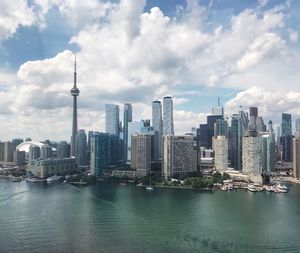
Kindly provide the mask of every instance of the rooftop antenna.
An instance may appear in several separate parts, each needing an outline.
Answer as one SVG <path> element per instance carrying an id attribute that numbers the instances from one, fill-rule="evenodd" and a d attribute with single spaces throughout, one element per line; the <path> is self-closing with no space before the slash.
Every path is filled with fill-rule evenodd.
<path id="1" fill-rule="evenodd" d="M 220 107 L 220 97 L 218 95 L 218 107 Z"/>

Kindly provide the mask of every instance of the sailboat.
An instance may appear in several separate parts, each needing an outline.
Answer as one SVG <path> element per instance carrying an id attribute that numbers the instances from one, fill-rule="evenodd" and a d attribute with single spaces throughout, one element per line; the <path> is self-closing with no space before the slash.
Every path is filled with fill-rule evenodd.
<path id="1" fill-rule="evenodd" d="M 151 176 L 150 179 L 150 185 L 149 186 L 145 186 L 145 189 L 148 191 L 152 191 L 153 189 L 153 187 L 151 185 Z"/>

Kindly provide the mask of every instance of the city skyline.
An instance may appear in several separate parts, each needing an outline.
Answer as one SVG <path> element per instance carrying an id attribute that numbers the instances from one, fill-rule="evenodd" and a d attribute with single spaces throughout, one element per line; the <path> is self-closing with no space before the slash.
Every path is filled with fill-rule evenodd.
<path id="1" fill-rule="evenodd" d="M 7 140 L 17 136 L 25 138 L 29 135 L 35 140 L 49 138 L 55 140 L 69 140 L 72 114 L 72 97 L 68 94 L 72 84 L 73 52 L 77 52 L 79 77 L 78 86 L 81 92 L 78 104 L 78 128 L 89 130 L 104 131 L 104 105 L 131 103 L 133 107 L 133 121 L 140 119 L 151 119 L 151 109 L 152 101 L 165 96 L 172 96 L 174 103 L 174 120 L 175 134 L 184 134 L 205 121 L 210 108 L 217 105 L 217 99 L 219 95 L 227 113 L 236 113 L 241 105 L 246 112 L 250 106 L 257 106 L 265 121 L 273 120 L 275 129 L 281 122 L 281 113 L 292 113 L 294 130 L 294 118 L 300 117 L 300 93 L 297 86 L 300 80 L 298 70 L 300 55 L 298 36 L 299 15 L 296 11 L 300 2 L 290 1 L 249 1 L 241 3 L 232 0 L 225 3 L 221 1 L 175 1 L 171 3 L 162 3 L 153 0 L 145 1 L 124 1 L 116 2 L 90 1 L 94 6 L 78 1 L 73 6 L 62 0 L 45 4 L 40 1 L 24 2 L 12 7 L 7 0 L 2 2 L 3 9 L 19 8 L 24 15 L 8 12 L 0 17 L 6 21 L 0 28 L 1 57 L 0 66 L 0 100 L 1 140 Z M 64 39 L 50 38 L 49 34 L 55 27 Z M 239 45 L 233 51 L 231 42 Z M 53 12 L 58 18 L 54 23 Z M 118 38 L 123 35 L 126 40 Z"/>

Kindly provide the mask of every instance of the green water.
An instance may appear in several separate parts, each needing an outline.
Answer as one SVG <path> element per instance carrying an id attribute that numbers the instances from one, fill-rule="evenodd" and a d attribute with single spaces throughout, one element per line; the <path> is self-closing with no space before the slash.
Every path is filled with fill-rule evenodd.
<path id="1" fill-rule="evenodd" d="M 144 188 L 100 182 L 92 186 L 80 188 L 64 184 L 59 184 L 48 186 L 30 184 L 25 182 L 15 183 L 9 182 L 5 179 L 0 179 L 0 252 L 103 252 L 107 253 L 114 252 L 138 253 L 159 252 L 291 252 L 300 252 L 300 186 L 290 185 L 291 189 L 287 194 L 264 193 L 254 193 L 243 191 L 224 192 L 220 191 L 211 192 L 195 192 L 191 190 L 156 189 L 152 192 L 146 192 Z"/>

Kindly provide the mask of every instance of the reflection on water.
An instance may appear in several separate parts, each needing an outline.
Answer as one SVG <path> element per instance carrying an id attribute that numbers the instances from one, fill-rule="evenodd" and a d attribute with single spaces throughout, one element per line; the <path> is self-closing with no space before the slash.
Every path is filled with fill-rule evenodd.
<path id="1" fill-rule="evenodd" d="M 218 191 L 210 193 L 187 190 L 156 189 L 152 192 L 146 192 L 144 188 L 132 186 L 120 186 L 116 184 L 100 182 L 92 186 L 80 188 L 66 184 L 58 184 L 49 186 L 29 184 L 25 182 L 15 183 L 0 179 L 0 252 L 141 252 L 145 253 L 150 252 L 300 252 L 299 236 L 300 230 L 300 186 L 292 186 L 290 192 L 286 194 L 276 194 L 267 192 L 259 193 L 254 193 L 242 191 L 226 192 Z"/>

